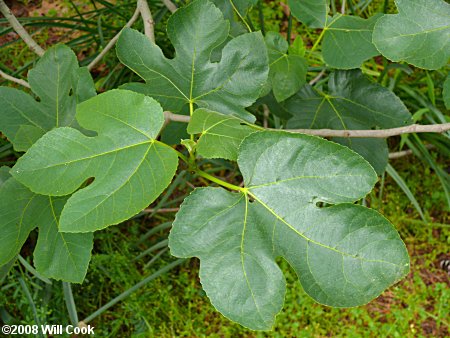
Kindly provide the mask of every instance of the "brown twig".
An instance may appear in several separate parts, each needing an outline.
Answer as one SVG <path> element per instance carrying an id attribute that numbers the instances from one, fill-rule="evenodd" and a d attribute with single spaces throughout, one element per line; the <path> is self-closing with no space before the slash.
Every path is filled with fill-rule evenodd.
<path id="1" fill-rule="evenodd" d="M 285 131 L 296 133 L 300 133 L 324 137 L 362 138 L 386 138 L 403 134 L 418 133 L 442 133 L 450 130 L 450 123 L 446 123 L 442 124 L 422 125 L 415 124 L 403 127 L 389 129 L 371 130 L 345 130 L 323 129 L 286 129 Z M 176 114 L 166 111 L 165 116 L 166 120 L 189 123 L 190 119 L 190 116 Z M 267 128 L 270 130 L 280 130 L 278 129 L 273 129 Z"/>
<path id="2" fill-rule="evenodd" d="M 315 84 L 322 78 L 326 71 L 324 68 L 316 77 L 309 82 L 309 85 L 313 86 Z"/>
<path id="3" fill-rule="evenodd" d="M 190 116 L 185 115 L 175 114 L 171 112 L 167 111 L 164 112 L 164 113 L 166 121 L 171 121 L 178 122 L 189 123 L 190 119 Z"/>
<path id="4" fill-rule="evenodd" d="M 341 14 L 345 14 L 346 8 L 346 0 L 342 0 L 341 10 Z"/>
<path id="5" fill-rule="evenodd" d="M 168 9 L 171 13 L 173 13 L 178 9 L 176 5 L 170 0 L 162 0 L 164 4 Z"/>
<path id="6" fill-rule="evenodd" d="M 150 9 L 148 5 L 147 0 L 138 0 L 137 7 L 138 7 L 142 17 L 144 25 L 145 34 L 149 39 L 150 41 L 155 42 L 154 27 L 154 22 Z"/>
<path id="7" fill-rule="evenodd" d="M 145 211 L 143 212 L 148 213 L 152 213 L 156 211 L 156 213 L 174 213 L 178 212 L 180 208 L 166 208 L 156 209 L 148 208 L 143 210 Z"/>
<path id="8" fill-rule="evenodd" d="M 122 30 L 111 39 L 102 51 L 87 67 L 91 71 L 95 65 L 106 55 L 109 50 L 113 48 L 119 37 L 123 29 L 122 27 Z M 133 15 L 123 28 L 129 28 L 136 22 L 139 17 L 140 13 L 140 11 L 139 7 L 137 7 Z"/>
<path id="9" fill-rule="evenodd" d="M 263 126 L 264 128 L 268 128 L 268 121 L 270 113 L 270 111 L 268 107 L 266 106 L 268 105 L 263 104 Z"/>
<path id="10" fill-rule="evenodd" d="M 413 154 L 413 151 L 409 149 L 410 150 L 406 150 L 397 152 L 393 152 L 389 154 L 389 159 L 396 159 L 411 155 Z M 436 147 L 432 144 L 427 144 L 424 146 L 428 149 L 433 149 Z"/>
<path id="11" fill-rule="evenodd" d="M 30 85 L 24 80 L 16 78 L 7 74 L 0 70 L 0 76 L 9 81 L 14 82 L 28 88 L 30 88 Z"/>
<path id="12" fill-rule="evenodd" d="M 403 127 L 378 130 L 343 130 L 321 129 L 299 129 L 285 130 L 294 133 L 301 133 L 318 136 L 327 137 L 361 138 L 386 138 L 405 134 L 418 133 L 442 133 L 450 130 L 450 123 L 446 123 L 444 124 L 422 125 L 415 124 Z"/>
<path id="13" fill-rule="evenodd" d="M 0 11 L 5 17 L 13 28 L 26 44 L 29 48 L 39 56 L 43 56 L 45 52 L 43 48 L 38 45 L 24 28 L 13 14 L 4 1 L 5 0 L 0 0 Z"/>
<path id="14" fill-rule="evenodd" d="M 195 190 L 196 188 L 193 184 L 188 181 L 185 182 L 186 184 L 187 185 L 192 189 Z"/>

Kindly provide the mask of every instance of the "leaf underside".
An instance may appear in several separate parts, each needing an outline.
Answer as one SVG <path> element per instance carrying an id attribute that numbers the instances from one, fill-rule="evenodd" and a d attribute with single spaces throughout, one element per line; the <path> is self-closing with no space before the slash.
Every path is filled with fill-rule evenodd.
<path id="1" fill-rule="evenodd" d="M 250 135 L 241 144 L 238 162 L 248 193 L 232 193 L 220 188 L 198 188 L 183 203 L 174 223 L 169 239 L 172 254 L 179 257 L 199 257 L 201 262 L 200 276 L 203 287 L 215 307 L 228 318 L 254 330 L 271 330 L 276 315 L 282 308 L 286 286 L 283 275 L 275 260 L 281 256 L 294 268 L 305 291 L 319 303 L 337 307 L 349 307 L 367 303 L 406 274 L 409 268 L 409 259 L 405 246 L 393 226 L 377 212 L 351 203 L 367 195 L 376 180 L 375 173 L 368 163 L 348 148 L 311 136 L 278 132 L 258 132 Z M 334 205 L 323 209 L 316 206 L 319 201 Z"/>

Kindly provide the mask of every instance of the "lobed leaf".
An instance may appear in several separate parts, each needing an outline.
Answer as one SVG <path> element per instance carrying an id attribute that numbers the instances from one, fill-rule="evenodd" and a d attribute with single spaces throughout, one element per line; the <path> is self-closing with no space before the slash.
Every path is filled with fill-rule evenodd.
<path id="1" fill-rule="evenodd" d="M 375 211 L 351 203 L 365 196 L 372 188 L 377 179 L 375 172 L 365 160 L 347 148 L 312 136 L 279 132 L 258 132 L 250 135 L 241 143 L 238 162 L 246 187 L 239 193 L 228 192 L 221 188 L 198 188 L 184 201 L 174 223 L 168 240 L 172 254 L 179 257 L 200 257 L 200 276 L 203 287 L 215 307 L 228 318 L 254 330 L 271 330 L 276 315 L 282 308 L 285 291 L 285 280 L 275 260 L 281 256 L 294 268 L 305 291 L 319 303 L 337 307 L 355 306 L 367 303 L 405 275 L 410 267 L 406 248 L 395 229 L 385 218 Z M 333 206 L 320 208 L 317 202 L 325 202 Z"/>
<path id="2" fill-rule="evenodd" d="M 428 69 L 439 69 L 448 63 L 450 56 L 450 5 L 442 0 L 395 0 L 398 10 L 398 14 L 388 14 L 379 19 L 374 29 L 373 38 L 373 42 L 382 55 L 391 60 L 397 62 L 404 61 L 418 67 Z"/>
<path id="3" fill-rule="evenodd" d="M 284 277 L 273 258 L 270 231 L 262 225 L 274 218 L 262 208 L 255 207 L 247 201 L 243 194 L 229 193 L 224 188 L 208 188 L 198 188 L 186 198 L 177 214 L 169 239 L 171 254 L 180 257 L 199 257 L 201 261 L 199 272 L 202 286 L 216 309 L 229 319 L 254 330 L 266 330 L 272 327 L 275 315 L 282 309 L 286 287 Z M 258 215 L 261 219 L 258 223 Z"/>
<path id="4" fill-rule="evenodd" d="M 62 196 L 74 193 L 68 200 L 61 214 L 60 223 L 60 232 L 91 232 L 125 220 L 139 212 L 156 199 L 168 185 L 174 176 L 178 163 L 177 154 L 172 148 L 155 140 L 164 123 L 164 116 L 161 106 L 154 100 L 141 94 L 123 90 L 110 90 L 77 106 L 77 120 L 82 127 L 97 132 L 97 136 L 89 137 L 72 128 L 58 128 L 48 133 L 32 146 L 24 156 L 19 159 L 12 171 L 13 176 L 36 193 L 54 196 Z M 83 183 L 91 178 L 95 178 L 93 183 L 77 191 Z"/>
<path id="5" fill-rule="evenodd" d="M 35 194 L 9 175 L 9 168 L 0 168 L 0 233 L 5 242 L 0 251 L 0 265 L 9 264 L 20 251 L 32 230 L 39 227 L 39 235 L 34 254 L 34 261 L 37 271 L 47 277 L 72 282 L 82 283 L 90 260 L 90 254 L 93 244 L 93 234 L 67 234 L 59 232 L 58 219 L 62 208 L 67 198 L 56 198 Z M 12 142 L 16 151 L 25 151 L 38 139 L 48 131 L 56 127 L 65 126 L 80 128 L 75 119 L 76 104 L 96 95 L 94 84 L 89 72 L 86 67 L 79 68 L 76 56 L 68 46 L 56 45 L 48 50 L 29 73 L 28 78 L 33 93 L 39 97 L 39 101 L 19 90 L 4 87 L 0 87 L 0 103 L 3 108 L 0 121 L 0 129 Z"/>
<path id="6" fill-rule="evenodd" d="M 331 67 L 339 69 L 348 69 L 359 68 L 363 62 L 371 58 L 380 54 L 372 41 L 372 37 L 374 26 L 381 15 L 375 15 L 368 19 L 364 19 L 359 17 L 337 14 L 332 18 L 328 16 L 329 8 L 328 1 L 293 0 L 289 2 L 292 13 L 295 16 L 301 21 L 312 28 L 323 28 L 322 54 L 325 62 Z"/>
<path id="7" fill-rule="evenodd" d="M 255 129 L 246 124 L 243 120 L 204 109 L 197 109 L 194 113 L 188 125 L 188 133 L 193 135 L 197 134 L 201 134 L 196 147 L 197 154 L 206 158 L 222 158 L 234 161 L 237 161 L 237 152 L 240 144 L 244 138 L 255 131 Z"/>
<path id="8" fill-rule="evenodd" d="M 326 128 L 339 130 L 389 128 L 399 127 L 412 123 L 411 115 L 403 103 L 394 93 L 378 84 L 370 82 L 360 70 L 338 71 L 331 74 L 328 85 L 329 95 L 315 90 L 310 86 L 305 86 L 294 96 L 285 102 L 284 107 L 293 117 L 287 123 L 287 128 L 298 128 L 319 129 Z M 332 138 L 337 142 L 350 147 L 368 160 L 378 173 L 382 173 L 385 169 L 388 161 L 388 148 L 385 139 L 361 138 Z"/>
<path id="9" fill-rule="evenodd" d="M 297 48 L 289 48 L 288 42 L 279 33 L 273 32 L 268 32 L 265 37 L 265 41 L 267 47 L 270 65 L 269 78 L 275 98 L 280 102 L 285 100 L 296 93 L 306 82 L 307 67 L 308 67 L 306 59 L 298 54 L 302 54 L 302 50 L 297 46 L 293 46 Z"/>
<path id="10" fill-rule="evenodd" d="M 184 105 L 192 104 L 229 115 L 234 115 L 253 123 L 256 118 L 244 109 L 256 101 L 267 80 L 268 70 L 267 54 L 261 32 L 243 34 L 233 39 L 223 48 L 220 62 L 210 62 L 211 53 L 227 39 L 229 32 L 229 22 L 223 18 L 221 11 L 208 0 L 197 0 L 176 11 L 169 19 L 167 28 L 169 38 L 172 42 L 176 53 L 175 59 L 167 59 L 158 46 L 148 40 L 143 34 L 131 29 L 125 29 L 120 36 L 117 46 L 117 55 L 122 62 L 147 82 L 126 84 L 124 88 L 140 92 L 153 97 L 160 102 L 164 109 L 176 112 L 181 110 Z"/>
<path id="11" fill-rule="evenodd" d="M 331 67 L 339 69 L 346 69 L 359 68 L 363 62 L 371 58 L 380 54 L 372 42 L 372 35 L 375 24 L 381 15 L 375 15 L 368 19 L 352 16 L 337 15 L 326 25 L 322 47 L 322 51 L 325 62 Z"/>
<path id="12" fill-rule="evenodd" d="M 38 272 L 47 277 L 70 282 L 81 283 L 86 274 L 93 245 L 93 233 L 79 234 L 67 234 L 58 231 L 58 218 L 67 198 L 44 196 L 35 194 L 11 176 L 0 188 L 0 232 L 2 236 L 2 246 L 0 246 L 0 267 L 6 264 L 17 256 L 32 230 L 39 226 L 39 234 L 37 244 L 34 253 L 34 263 Z"/>
<path id="13" fill-rule="evenodd" d="M 2 109 L 0 115 L 0 129 L 12 142 L 16 151 L 25 151 L 39 138 L 54 127 L 67 126 L 78 128 L 75 118 L 76 105 L 96 95 L 94 84 L 91 76 L 86 67 L 80 68 L 74 52 L 68 47 L 64 45 L 56 45 L 48 50 L 28 74 L 29 83 L 34 94 L 38 96 L 40 100 L 36 101 L 33 97 L 22 91 L 12 88 L 0 87 L 0 105 Z"/>
<path id="14" fill-rule="evenodd" d="M 245 33 L 249 33 L 242 21 L 238 20 L 236 9 L 241 16 L 245 17 L 252 4 L 250 2 L 252 1 L 242 0 L 237 1 L 235 0 L 232 1 L 228 0 L 210 0 L 216 7 L 220 9 L 224 17 L 229 22 L 230 26 L 230 30 L 227 38 L 217 47 L 212 51 L 210 58 L 211 62 L 216 62 L 220 61 L 222 53 L 223 48 L 234 38 Z M 236 10 L 232 7 L 235 5 Z"/>

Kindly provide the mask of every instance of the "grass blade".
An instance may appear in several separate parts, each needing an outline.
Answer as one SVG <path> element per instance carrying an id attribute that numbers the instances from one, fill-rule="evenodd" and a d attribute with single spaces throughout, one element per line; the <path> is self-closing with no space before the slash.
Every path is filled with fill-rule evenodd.
<path id="1" fill-rule="evenodd" d="M 41 325 L 37 311 L 36 306 L 33 299 L 29 289 L 28 288 L 23 278 L 22 277 L 18 277 L 19 282 L 24 293 L 32 310 L 34 318 L 36 325 L 40 326 Z M 39 333 L 39 337 L 42 337 L 41 333 L 40 335 Z"/>
<path id="2" fill-rule="evenodd" d="M 403 179 L 394 168 L 389 163 L 385 171 L 393 178 L 393 179 L 402 190 L 408 198 L 415 208 L 424 222 L 428 222 L 427 221 L 421 207 L 413 194 L 406 183 Z"/>
<path id="3" fill-rule="evenodd" d="M 77 327 L 79 322 L 78 318 L 77 311 L 71 287 L 71 284 L 67 282 L 62 282 L 64 297 L 66 304 L 69 316 L 71 322 L 74 327 Z"/>
<path id="4" fill-rule="evenodd" d="M 137 256 L 134 260 L 138 260 L 143 257 L 157 250 L 162 248 L 166 248 L 168 244 L 168 239 L 164 239 L 147 249 Z"/>
<path id="5" fill-rule="evenodd" d="M 148 239 L 152 235 L 169 228 L 172 226 L 172 221 L 170 221 L 168 222 L 162 223 L 155 227 L 151 229 L 145 234 L 141 237 L 137 243 L 138 244 L 142 243 L 143 242 Z"/>
<path id="6" fill-rule="evenodd" d="M 0 267 L 0 285 L 3 284 L 3 283 L 12 267 L 16 261 L 17 260 L 17 256 L 10 261 L 4 265 Z"/>
<path id="7" fill-rule="evenodd" d="M 167 247 L 166 247 L 156 254 L 149 262 L 144 265 L 143 269 L 147 269 L 155 262 L 166 252 L 167 252 L 169 248 Z"/>
<path id="8" fill-rule="evenodd" d="M 43 276 L 34 268 L 20 255 L 18 255 L 18 258 L 20 262 L 28 272 L 32 274 L 34 276 L 42 281 L 47 284 L 52 284 L 52 282 L 47 278 Z"/>
<path id="9" fill-rule="evenodd" d="M 423 144 L 417 135 L 413 134 L 413 140 L 407 139 L 406 142 L 408 146 L 414 153 L 414 154 L 433 169 L 441 182 L 443 188 L 446 196 L 448 209 L 450 210 L 450 178 L 449 174 L 444 171 L 435 161 L 432 157 L 428 150 Z"/>
<path id="10" fill-rule="evenodd" d="M 169 264 L 168 264 L 154 273 L 145 278 L 144 279 L 116 297 L 83 320 L 82 322 L 87 324 L 94 319 L 116 304 L 130 295 L 146 284 L 155 279 L 166 273 L 177 266 L 185 262 L 187 259 L 179 259 Z"/>

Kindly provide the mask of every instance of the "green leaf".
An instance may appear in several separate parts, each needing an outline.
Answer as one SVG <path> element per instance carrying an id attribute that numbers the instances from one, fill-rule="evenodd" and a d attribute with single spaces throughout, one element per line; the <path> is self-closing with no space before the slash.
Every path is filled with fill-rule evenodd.
<path id="1" fill-rule="evenodd" d="M 253 105 L 257 107 L 264 104 L 268 107 L 271 114 L 275 115 L 284 120 L 287 120 L 292 117 L 292 114 L 286 110 L 284 106 L 284 102 L 277 102 L 272 91 L 265 96 L 261 98 Z"/>
<path id="2" fill-rule="evenodd" d="M 71 234 L 59 233 L 58 220 L 61 209 L 67 198 L 55 198 L 35 194 L 9 175 L 9 168 L 0 168 L 0 234 L 6 241 L 0 252 L 0 265 L 4 264 L 17 255 L 33 229 L 39 226 L 39 237 L 34 253 L 34 261 L 37 270 L 46 277 L 73 282 L 82 282 L 86 273 L 93 244 L 93 234 Z M 19 90 L 4 87 L 0 88 L 0 103 L 3 108 L 0 121 L 0 128 L 13 143 L 16 150 L 25 151 L 43 135 L 54 127 L 65 126 L 80 127 L 75 119 L 76 104 L 96 95 L 94 84 L 87 67 L 79 68 L 76 56 L 67 46 L 57 45 L 48 50 L 33 69 L 29 71 L 28 78 L 32 91 L 39 98 L 38 102 L 31 96 Z"/>
<path id="3" fill-rule="evenodd" d="M 77 130 L 65 127 L 52 130 L 35 143 L 24 156 L 19 159 L 12 171 L 13 176 L 36 193 L 55 196 L 63 196 L 76 192 L 69 198 L 62 212 L 60 220 L 60 232 L 88 232 L 98 230 L 125 220 L 139 212 L 156 199 L 168 185 L 174 176 L 178 163 L 177 154 L 172 148 L 155 140 L 164 122 L 164 116 L 160 105 L 152 99 L 141 94 L 123 90 L 112 90 L 84 102 L 77 107 L 77 120 L 82 127 L 97 132 L 97 137 L 87 137 Z M 90 178 L 96 178 L 88 187 L 75 191 Z"/>
<path id="4" fill-rule="evenodd" d="M 6 264 L 18 254 L 32 230 L 39 226 L 39 234 L 37 243 L 34 253 L 34 261 L 37 271 L 46 277 L 71 282 L 81 283 L 86 274 L 93 245 L 93 233 L 79 234 L 69 234 L 58 232 L 58 217 L 67 198 L 54 197 L 39 195 L 32 192 L 11 176 L 0 188 L 0 232 L 2 236 L 2 246 L 0 246 L 0 266 Z"/>
<path id="5" fill-rule="evenodd" d="M 181 141 L 181 143 L 188 151 L 190 154 L 196 148 L 197 144 L 193 139 L 185 139 Z"/>
<path id="6" fill-rule="evenodd" d="M 266 218 L 274 224 L 276 220 L 262 208 L 248 203 L 243 194 L 230 193 L 221 188 L 198 188 L 184 201 L 173 225 L 169 243 L 172 255 L 180 257 L 199 257 L 201 261 L 200 276 L 202 286 L 215 308 L 228 318 L 240 324 L 255 330 L 271 329 L 275 316 L 283 306 L 285 290 L 285 279 L 274 261 L 269 231 L 265 228 Z M 257 222 L 259 215 L 262 221 Z"/>
<path id="7" fill-rule="evenodd" d="M 211 52 L 225 41 L 229 32 L 229 22 L 223 18 L 221 11 L 207 0 L 196 0 L 175 12 L 170 18 L 168 24 L 168 35 L 174 46 L 176 53 L 175 59 L 167 59 L 159 47 L 151 42 L 143 34 L 131 29 L 125 29 L 120 36 L 117 47 L 117 54 L 121 61 L 147 82 L 127 84 L 124 88 L 140 92 L 153 97 L 160 102 L 164 109 L 177 112 L 185 105 L 190 103 L 229 115 L 235 115 L 252 123 L 256 118 L 244 109 L 256 101 L 267 80 L 268 70 L 267 52 L 261 32 L 244 34 L 231 40 L 223 49 L 220 62 L 214 63 L 210 61 Z"/>
<path id="8" fill-rule="evenodd" d="M 249 33 L 243 22 L 238 19 L 235 11 L 230 0 L 210 0 L 214 5 L 221 10 L 225 19 L 229 21 L 230 26 L 230 30 L 227 38 L 217 47 L 212 51 L 210 60 L 212 62 L 216 62 L 220 61 L 222 55 L 222 51 L 225 46 L 229 42 L 234 38 L 245 33 Z M 236 3 L 241 10 L 240 14 L 245 17 L 248 10 L 251 5 L 248 1 L 236 1 L 236 0 L 232 3 Z"/>
<path id="9" fill-rule="evenodd" d="M 447 109 L 450 109 L 450 74 L 446 76 L 448 77 L 447 78 L 444 83 L 443 92 L 444 102 Z"/>
<path id="10" fill-rule="evenodd" d="M 296 54 L 287 54 L 289 46 L 286 40 L 279 33 L 273 32 L 268 32 L 265 38 L 265 41 L 267 46 L 270 65 L 269 78 L 275 98 L 280 102 L 285 100 L 296 93 L 306 82 L 307 66 L 307 62 L 305 58 Z"/>
<path id="11" fill-rule="evenodd" d="M 85 277 L 91 257 L 91 253 L 93 246 L 93 239 L 94 237 L 92 232 L 75 234 L 60 232 L 59 227 L 58 219 L 68 198 L 58 198 L 47 196 L 47 204 L 41 203 L 42 210 L 52 211 L 44 222 L 38 224 L 39 228 L 39 235 L 36 247 L 34 253 L 34 263 L 37 271 L 47 277 L 68 282 L 81 283 Z M 51 215 L 52 217 L 52 222 L 49 221 Z M 38 197 L 42 199 L 43 195 Z"/>
<path id="12" fill-rule="evenodd" d="M 6 166 L 2 166 L 4 167 L 0 167 L 0 188 L 10 177 L 10 173 L 9 175 L 10 168 Z"/>
<path id="13" fill-rule="evenodd" d="M 327 94 L 314 90 L 311 86 L 306 86 L 294 96 L 285 102 L 284 108 L 294 116 L 287 123 L 287 128 L 295 128 L 320 129 L 325 128 L 341 130 L 383 128 L 391 128 L 403 126 L 412 123 L 411 115 L 400 99 L 391 91 L 367 79 L 359 69 L 349 71 L 337 71 L 331 74 L 328 86 L 329 93 Z M 382 173 L 385 169 L 388 161 L 388 149 L 385 139 L 334 138 L 335 141 L 354 149 L 369 161 L 378 173 Z"/>
<path id="14" fill-rule="evenodd" d="M 257 4 L 258 0 L 211 0 L 215 5 L 221 9 L 225 17 L 231 21 L 234 21 L 234 14 L 237 10 L 241 16 L 244 17 L 247 15 L 251 7 Z"/>
<path id="15" fill-rule="evenodd" d="M 15 257 L 12 259 L 7 263 L 1 266 L 0 267 L 0 285 L 3 285 L 3 283 L 9 272 L 14 265 L 17 259 L 17 257 Z"/>
<path id="16" fill-rule="evenodd" d="M 182 122 L 169 121 L 171 123 L 166 124 L 162 130 L 160 140 L 164 143 L 170 145 L 176 145 L 180 144 L 181 140 L 189 138 L 189 134 L 187 132 L 187 124 Z M 189 108 L 185 107 L 181 112 L 178 112 L 178 114 L 183 115 L 190 116 Z"/>
<path id="17" fill-rule="evenodd" d="M 329 0 L 290 0 L 288 3 L 293 16 L 306 25 L 311 28 L 321 28 L 325 27 L 328 19 L 329 5 Z"/>
<path id="18" fill-rule="evenodd" d="M 186 130 L 186 123 L 181 122 L 177 122 L 171 121 L 164 129 L 161 134 L 161 142 L 162 142 L 169 145 L 176 145 L 180 144 L 181 141 L 189 136 Z"/>
<path id="19" fill-rule="evenodd" d="M 282 308 L 285 291 L 285 280 L 276 262 L 277 256 L 286 259 L 296 272 L 304 290 L 319 303 L 337 307 L 350 307 L 364 304 L 378 296 L 381 292 L 404 276 L 409 271 L 409 260 L 406 248 L 392 224 L 377 212 L 351 203 L 367 195 L 377 180 L 375 172 L 365 160 L 347 148 L 312 136 L 279 132 L 256 132 L 247 137 L 240 146 L 238 164 L 244 178 L 245 188 L 239 193 L 230 193 L 221 188 L 198 188 L 184 201 L 174 223 L 168 240 L 172 254 L 179 257 L 199 257 L 201 262 L 200 275 L 202 286 L 216 308 L 228 318 L 254 330 L 271 330 L 276 315 Z M 317 202 L 324 202 L 333 206 L 319 208 Z"/>
<path id="20" fill-rule="evenodd" d="M 395 0 L 399 14 L 391 14 L 385 15 L 376 23 L 373 35 L 373 42 L 382 55 L 391 60 L 397 62 L 404 61 L 418 67 L 428 69 L 439 69 L 448 63 L 450 56 L 450 5 L 444 1 L 440 0 Z"/>
<path id="21" fill-rule="evenodd" d="M 237 153 L 239 146 L 243 139 L 257 130 L 247 125 L 244 121 L 234 117 L 228 116 L 204 109 L 197 109 L 193 115 L 188 126 L 188 133 L 193 135 L 197 134 L 201 134 L 196 146 L 197 154 L 206 158 L 222 158 L 234 161 L 237 161 Z"/>
<path id="22" fill-rule="evenodd" d="M 41 210 L 37 209 L 34 204 L 29 202 L 33 202 L 30 196 L 35 195 L 11 177 L 0 188 L 0 214 L 2 221 L 0 224 L 0 232 L 2 235 L 2 246 L 0 246 L 0 266 L 5 264 L 17 255 L 31 231 L 35 226 L 31 225 L 26 219 L 22 220 L 16 216 L 28 210 L 30 214 L 35 214 L 39 215 Z M 33 217 L 32 220 L 40 221 L 39 218 Z"/>
<path id="23" fill-rule="evenodd" d="M 294 55 L 296 55 L 304 57 L 306 53 L 306 47 L 305 47 L 301 36 L 300 35 L 296 37 L 293 43 L 289 46 L 288 50 L 289 54 Z"/>
<path id="24" fill-rule="evenodd" d="M 359 68 L 363 62 L 371 58 L 380 54 L 372 42 L 372 35 L 375 24 L 381 15 L 376 15 L 368 19 L 364 19 L 359 17 L 350 16 L 336 15 L 327 26 L 324 34 L 324 38 L 322 46 L 322 51 L 325 62 L 331 67 L 341 69 L 346 69 Z"/>
<path id="25" fill-rule="evenodd" d="M 78 127 L 75 118 L 76 104 L 88 99 L 96 95 L 94 84 L 89 72 L 86 67 L 80 68 L 76 57 L 70 48 L 64 45 L 56 45 L 48 50 L 33 69 L 29 71 L 28 78 L 32 92 L 41 99 L 37 102 L 32 96 L 14 88 L 0 87 L 0 105 L 2 109 L 0 115 L 0 131 L 6 135 L 14 145 L 15 151 L 25 151 L 38 139 L 48 131 L 55 127 L 65 126 Z"/>

